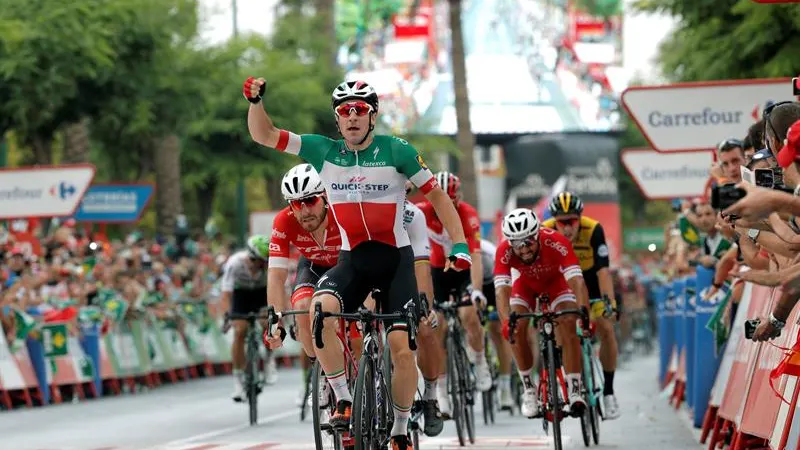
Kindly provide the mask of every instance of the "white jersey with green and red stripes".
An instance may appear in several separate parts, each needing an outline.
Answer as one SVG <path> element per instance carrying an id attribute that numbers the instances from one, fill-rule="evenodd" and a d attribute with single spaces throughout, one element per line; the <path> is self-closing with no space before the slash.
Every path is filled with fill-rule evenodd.
<path id="1" fill-rule="evenodd" d="M 298 135 L 282 129 L 276 149 L 300 156 L 317 170 L 324 184 L 331 209 L 340 228 L 342 240 L 342 250 L 351 250 L 361 243 L 370 240 L 378 241 L 398 247 L 411 245 L 404 225 L 405 180 L 409 180 L 425 194 L 437 185 L 434 177 L 415 148 L 406 141 L 392 136 L 376 135 L 368 148 L 358 151 L 349 150 L 343 140 L 335 140 L 319 135 Z"/>

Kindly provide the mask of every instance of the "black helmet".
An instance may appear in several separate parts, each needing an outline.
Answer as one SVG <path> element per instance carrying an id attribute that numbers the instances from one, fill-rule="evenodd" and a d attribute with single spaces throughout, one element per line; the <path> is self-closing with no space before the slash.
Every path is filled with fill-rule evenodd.
<path id="1" fill-rule="evenodd" d="M 568 191 L 564 191 L 554 196 L 551 200 L 549 207 L 552 217 L 569 214 L 574 214 L 581 215 L 584 208 L 583 203 L 578 196 Z"/>

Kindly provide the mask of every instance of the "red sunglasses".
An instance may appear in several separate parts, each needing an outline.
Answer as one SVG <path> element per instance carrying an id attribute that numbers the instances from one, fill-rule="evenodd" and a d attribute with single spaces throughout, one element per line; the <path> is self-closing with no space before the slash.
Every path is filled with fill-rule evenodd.
<path id="1" fill-rule="evenodd" d="M 309 208 L 314 206 L 321 200 L 322 196 L 313 196 L 295 200 L 290 200 L 289 203 L 292 208 L 297 210 L 301 210 L 304 205 Z"/>
<path id="2" fill-rule="evenodd" d="M 579 222 L 579 218 L 557 218 L 556 220 L 560 225 L 565 226 L 573 226 L 573 227 Z"/>
<path id="3" fill-rule="evenodd" d="M 363 102 L 347 102 L 342 104 L 335 108 L 335 111 L 338 116 L 345 117 L 349 117 L 354 111 L 357 116 L 364 116 L 372 112 L 373 112 L 373 107 L 367 103 Z"/>

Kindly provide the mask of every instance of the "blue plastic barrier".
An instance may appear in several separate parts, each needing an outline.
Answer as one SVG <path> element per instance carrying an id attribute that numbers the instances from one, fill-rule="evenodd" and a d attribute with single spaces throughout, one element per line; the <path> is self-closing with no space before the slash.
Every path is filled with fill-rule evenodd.
<path id="1" fill-rule="evenodd" d="M 693 376 L 695 345 L 695 327 L 696 277 L 687 277 L 685 281 L 684 300 L 685 309 L 684 332 L 686 359 L 686 399 L 689 409 L 693 407 L 694 376 Z"/>
<path id="2" fill-rule="evenodd" d="M 33 338 L 26 339 L 26 344 L 29 354 L 30 360 L 32 365 L 38 382 L 42 400 L 42 404 L 46 405 L 50 403 L 50 389 L 47 378 L 47 366 L 48 362 L 44 355 L 44 346 L 40 340 Z"/>
<path id="3" fill-rule="evenodd" d="M 93 377 L 96 395 L 99 397 L 103 395 L 103 386 L 100 367 L 101 367 L 100 354 L 100 331 L 98 325 L 92 324 L 93 325 L 81 327 L 81 333 L 80 342 L 84 352 L 91 361 L 94 369 Z"/>
<path id="4" fill-rule="evenodd" d="M 675 341 L 675 349 L 676 347 L 678 358 L 685 349 L 686 334 L 685 331 L 685 287 L 685 279 L 681 278 L 673 281 L 673 295 L 675 307 L 674 325 Z"/>
<path id="5" fill-rule="evenodd" d="M 714 334 L 706 329 L 706 325 L 716 310 L 717 306 L 710 302 L 698 296 L 695 312 L 693 370 L 690 375 L 693 380 L 692 402 L 694 406 L 692 420 L 695 427 L 701 428 L 720 361 L 721 354 L 717 356 L 715 350 Z M 714 270 L 702 267 L 697 267 L 696 284 L 698 293 L 711 286 L 713 282 Z"/>
<path id="6" fill-rule="evenodd" d="M 663 384 L 669 368 L 671 352 L 674 345 L 674 303 L 671 299 L 672 284 L 655 287 L 655 296 L 657 305 L 658 332 L 660 353 L 659 376 L 659 382 Z"/>

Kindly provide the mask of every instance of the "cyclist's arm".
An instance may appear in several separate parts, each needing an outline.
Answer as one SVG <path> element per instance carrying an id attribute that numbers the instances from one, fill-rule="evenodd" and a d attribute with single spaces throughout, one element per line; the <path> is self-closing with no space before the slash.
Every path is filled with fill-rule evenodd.
<path id="1" fill-rule="evenodd" d="M 590 239 L 590 244 L 594 251 L 594 266 L 597 271 L 598 282 L 601 294 L 606 296 L 610 299 L 615 299 L 614 288 L 613 283 L 609 269 L 610 261 L 609 251 L 601 224 L 597 223 Z"/>
<path id="2" fill-rule="evenodd" d="M 470 207 L 466 219 L 462 221 L 462 226 L 465 233 L 470 252 L 472 263 L 470 268 L 471 282 L 474 289 L 481 289 L 483 281 L 483 262 L 481 246 L 481 238 L 480 221 L 476 211 Z"/>
<path id="3" fill-rule="evenodd" d="M 428 297 L 429 307 L 431 307 L 434 300 L 433 287 L 431 272 L 430 259 L 431 248 L 428 236 L 426 220 L 423 211 L 416 206 L 410 203 L 405 206 L 413 216 L 410 223 L 407 225 L 407 229 L 415 259 L 415 272 L 418 292 L 424 293 Z"/>
<path id="4" fill-rule="evenodd" d="M 432 205 L 438 217 L 454 243 L 467 243 L 459 215 L 449 197 L 436 182 L 435 178 L 415 148 L 402 139 L 395 138 L 396 142 L 393 148 L 396 158 L 398 171 L 406 176 L 425 196 Z"/>
<path id="5" fill-rule="evenodd" d="M 432 303 L 434 299 L 430 260 L 428 259 L 415 260 L 415 272 L 418 292 L 426 294 L 429 304 L 429 308 L 432 308 Z"/>
<path id="6" fill-rule="evenodd" d="M 584 279 L 582 275 L 578 275 L 571 278 L 567 279 L 567 283 L 569 287 L 575 295 L 579 306 L 584 306 L 589 308 L 589 299 L 588 290 L 586 287 Z"/>
<path id="7" fill-rule="evenodd" d="M 554 238 L 560 240 L 566 249 L 566 253 L 562 255 L 562 259 L 560 265 L 560 270 L 568 285 L 575 295 L 579 306 L 590 307 L 588 292 L 585 283 L 579 261 L 570 242 L 563 235 L 555 234 Z"/>
<path id="8" fill-rule="evenodd" d="M 287 301 L 285 284 L 288 277 L 288 268 L 270 267 L 268 270 L 268 280 L 267 284 L 268 304 L 273 307 L 276 311 L 283 311 L 286 307 Z"/>
<path id="9" fill-rule="evenodd" d="M 223 310 L 228 311 L 231 309 L 231 300 L 235 284 L 234 270 L 231 263 L 234 260 L 230 258 L 224 267 L 221 285 L 221 299 Z"/>
<path id="10" fill-rule="evenodd" d="M 508 319 L 510 312 L 510 301 L 512 281 L 510 261 L 512 251 L 505 240 L 500 243 L 495 254 L 494 274 L 494 284 L 496 292 L 496 302 L 499 318 L 503 321 Z"/>
<path id="11" fill-rule="evenodd" d="M 248 128 L 251 136 L 254 141 L 269 148 L 277 149 L 281 134 L 281 130 L 276 127 L 269 116 L 266 112 L 262 101 L 257 104 L 250 104 L 248 115 Z"/>

